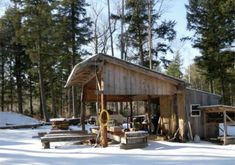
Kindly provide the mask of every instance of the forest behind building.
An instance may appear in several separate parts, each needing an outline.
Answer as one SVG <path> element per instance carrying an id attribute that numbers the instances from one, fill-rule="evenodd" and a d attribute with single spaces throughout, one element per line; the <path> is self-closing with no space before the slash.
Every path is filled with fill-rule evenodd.
<path id="1" fill-rule="evenodd" d="M 181 42 L 190 42 L 194 48 L 197 48 L 200 52 L 191 65 L 183 71 L 183 56 L 191 56 L 173 48 L 172 43 L 178 34 L 175 28 L 178 20 L 163 20 L 164 10 L 163 6 L 169 1 L 161 0 L 104 0 L 100 1 L 84 0 L 10 0 L 9 7 L 5 10 L 5 14 L 0 17 L 0 111 L 14 111 L 24 114 L 38 117 L 47 121 L 52 117 L 62 116 L 67 117 L 78 117 L 80 113 L 80 89 L 77 87 L 63 88 L 73 67 L 78 63 L 88 58 L 92 55 L 100 53 L 107 54 L 169 75 L 186 81 L 194 88 L 221 95 L 221 104 L 235 105 L 235 2 L 231 0 L 189 0 L 185 6 L 187 19 L 187 28 L 194 35 L 182 38 Z M 173 57 L 166 56 L 170 52 Z M 90 108 L 94 107 L 91 103 Z"/>

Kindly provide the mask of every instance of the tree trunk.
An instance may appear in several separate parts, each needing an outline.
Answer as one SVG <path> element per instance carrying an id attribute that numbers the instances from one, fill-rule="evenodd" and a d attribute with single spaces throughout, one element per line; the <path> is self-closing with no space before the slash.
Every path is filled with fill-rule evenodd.
<path id="1" fill-rule="evenodd" d="M 42 69 L 42 65 L 41 60 L 42 62 L 41 56 L 39 53 L 40 58 L 39 59 L 39 72 L 38 70 L 39 80 L 40 92 L 41 100 L 43 115 L 45 121 L 48 122 L 49 120 L 48 114 L 47 111 L 47 107 L 45 94 L 44 83 L 44 79 Z"/>
<path id="2" fill-rule="evenodd" d="M 61 74 L 61 78 L 60 93 L 60 109 L 59 116 L 62 116 L 63 108 L 65 104 L 64 103 L 64 99 L 63 98 L 64 92 L 62 91 L 64 91 L 63 76 L 63 70 L 62 67 L 60 72 Z"/>
<path id="3" fill-rule="evenodd" d="M 97 14 L 94 22 L 94 35 L 95 49 L 95 54 L 98 54 L 98 41 L 97 28 L 98 15 Z"/>
<path id="4" fill-rule="evenodd" d="M 30 101 L 30 113 L 32 117 L 34 113 L 33 110 L 33 94 L 32 83 L 32 79 L 30 75 L 29 77 L 29 95 L 30 99 L 29 97 Z"/>
<path id="5" fill-rule="evenodd" d="M 14 73 L 12 64 L 10 64 L 10 110 L 12 113 L 13 109 L 14 100 L 13 91 L 14 86 L 13 81 L 14 83 L 13 76 L 13 71 Z M 12 53 L 10 59 L 11 57 L 11 61 L 13 58 L 12 57 Z"/>
<path id="6" fill-rule="evenodd" d="M 40 119 L 43 120 L 43 115 L 42 104 L 42 100 L 40 95 L 40 104 L 39 109 L 40 115 Z"/>
<path id="7" fill-rule="evenodd" d="M 17 93 L 18 109 L 19 113 L 21 113 L 22 115 L 23 111 L 23 105 L 22 90 L 22 79 L 21 74 L 22 76 L 21 61 L 21 55 L 22 51 L 21 53 L 20 48 L 19 46 L 16 46 L 17 51 L 18 50 L 16 55 L 15 57 L 16 67 L 15 65 L 16 69 L 16 77 Z"/>
<path id="8" fill-rule="evenodd" d="M 152 20 L 151 16 L 152 12 L 151 13 L 152 5 L 151 3 L 153 2 L 151 2 L 152 0 L 148 0 L 148 19 L 149 23 L 148 28 L 148 35 L 149 49 L 149 68 L 152 69 L 152 52 L 151 54 L 152 48 L 152 32 L 151 34 L 152 24 L 151 22 Z"/>
<path id="9" fill-rule="evenodd" d="M 1 111 L 4 111 L 5 101 L 4 99 L 5 95 L 5 89 L 4 91 L 5 85 L 5 79 L 4 75 L 5 77 L 4 72 L 5 72 L 4 67 L 5 63 L 4 54 L 3 48 L 1 45 Z"/>
<path id="10" fill-rule="evenodd" d="M 226 104 L 226 99 L 225 96 L 226 98 L 225 89 L 225 85 L 224 78 L 222 75 L 221 80 L 221 88 L 222 102 L 224 104 Z"/>
<path id="11" fill-rule="evenodd" d="M 139 36 L 138 43 L 139 41 L 138 45 L 139 49 L 140 65 L 143 66 L 144 66 L 144 57 L 143 46 L 143 42 L 141 38 L 142 37 L 140 37 L 142 32 L 139 30 L 141 29 L 139 26 L 138 30 L 139 28 L 138 34 L 139 32 Z"/>
<path id="12" fill-rule="evenodd" d="M 214 93 L 214 91 L 213 80 L 211 80 L 209 81 L 210 85 L 210 89 L 211 91 L 209 92 Z"/>
<path id="13" fill-rule="evenodd" d="M 124 0 L 122 0 L 122 7 L 121 22 L 121 59 L 126 60 L 126 58 L 124 58 Z"/>
<path id="14" fill-rule="evenodd" d="M 143 50 L 142 41 L 141 41 L 139 46 L 140 60 L 140 65 L 144 66 L 144 55 Z"/>
<path id="15" fill-rule="evenodd" d="M 71 13 L 72 11 L 71 15 L 72 23 L 71 21 L 72 25 L 71 23 L 72 29 L 72 50 L 71 67 L 71 71 L 75 65 L 76 61 L 75 57 L 76 55 L 76 34 L 75 29 L 76 31 L 75 16 L 75 8 L 74 3 L 71 3 Z M 78 117 L 77 100 L 77 91 L 75 86 L 72 86 L 72 99 L 73 111 L 73 115 L 75 118 Z"/>
<path id="16" fill-rule="evenodd" d="M 53 81 L 51 79 L 51 87 L 52 85 L 51 92 L 51 112 L 53 113 L 53 117 L 56 118 L 57 116 L 56 108 L 55 103 L 55 93 L 53 85 Z"/>
<path id="17" fill-rule="evenodd" d="M 108 6 L 108 17 L 109 29 L 111 44 L 111 48 L 112 56 L 114 56 L 114 52 L 113 43 L 113 39 L 111 25 L 110 11 L 110 2 L 111 1 L 107 0 Z"/>

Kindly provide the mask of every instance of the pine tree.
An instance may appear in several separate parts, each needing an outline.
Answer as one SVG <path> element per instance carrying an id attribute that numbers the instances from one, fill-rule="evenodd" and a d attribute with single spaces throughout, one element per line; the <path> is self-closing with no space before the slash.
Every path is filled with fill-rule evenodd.
<path id="1" fill-rule="evenodd" d="M 202 72 L 195 63 L 194 63 L 189 66 L 188 67 L 185 72 L 186 72 L 184 76 L 185 80 L 189 83 L 190 83 L 191 87 L 197 89 L 207 91 L 209 91 L 209 84 L 207 80 L 206 81 L 206 77 L 203 73 L 202 75 Z"/>
<path id="2" fill-rule="evenodd" d="M 70 65 L 68 69 L 69 73 L 75 65 L 76 63 L 81 62 L 83 54 L 84 55 L 90 54 L 86 51 L 84 51 L 83 46 L 90 42 L 92 38 L 91 34 L 92 34 L 90 29 L 92 22 L 90 21 L 90 17 L 87 16 L 85 7 L 88 5 L 85 1 L 86 0 L 63 0 L 59 6 L 58 11 L 58 19 L 59 23 L 58 26 L 60 29 L 58 34 L 61 34 L 61 45 L 63 48 L 66 55 L 69 59 L 70 61 Z M 72 87 L 72 94 L 73 116 L 76 117 L 78 116 L 77 95 L 77 91 L 76 87 Z M 68 95 L 70 96 L 70 91 Z"/>
<path id="3" fill-rule="evenodd" d="M 134 56 L 128 58 L 130 58 L 138 61 L 140 65 L 149 66 L 149 50 L 153 57 L 152 61 L 155 66 L 159 65 L 159 52 L 165 53 L 170 50 L 171 50 L 167 42 L 171 41 L 175 38 L 176 34 L 174 30 L 175 21 L 164 21 L 160 22 L 161 12 L 156 12 L 155 7 L 155 0 L 126 0 L 126 12 L 124 18 L 127 29 L 124 35 L 125 40 L 127 41 L 126 45 L 130 45 L 133 49 L 132 48 L 132 52 L 134 52 Z M 149 35 L 148 28 L 151 32 L 151 38 L 153 46 L 151 51 L 148 46 Z M 148 4 L 151 3 L 151 5 Z M 151 19 L 148 18 L 151 17 Z"/>
<path id="4" fill-rule="evenodd" d="M 15 1 L 15 4 L 20 6 L 20 11 L 22 14 L 22 27 L 20 31 L 18 31 L 18 36 L 20 36 L 20 39 L 23 44 L 26 45 L 26 53 L 30 55 L 31 60 L 37 65 L 38 71 L 38 77 L 40 89 L 40 97 L 44 118 L 45 122 L 49 120 L 47 109 L 46 97 L 45 84 L 45 73 L 47 66 L 47 60 L 50 56 L 53 50 L 51 42 L 53 42 L 53 37 L 50 36 L 53 34 L 53 30 L 52 25 L 53 25 L 52 16 L 52 9 L 49 2 L 45 0 L 39 1 L 21 0 L 19 1 Z"/>
<path id="5" fill-rule="evenodd" d="M 219 0 L 205 0 L 207 1 L 199 0 L 190 0 L 188 5 L 186 5 L 187 11 L 187 19 L 188 23 L 187 28 L 196 32 L 193 38 L 193 46 L 201 50 L 202 56 L 196 58 L 196 62 L 199 66 L 205 70 L 206 77 L 210 81 L 211 87 L 211 92 L 214 92 L 213 82 L 219 80 L 221 87 L 221 93 L 223 97 L 223 102 L 226 103 L 225 98 L 226 93 L 225 88 L 227 81 L 225 76 L 230 67 L 227 63 L 230 63 L 224 52 L 225 51 L 231 48 L 233 42 L 235 38 L 235 28 L 234 30 L 235 22 L 235 5 L 234 1 L 230 0 L 221 1 Z"/>
<path id="6" fill-rule="evenodd" d="M 178 51 L 177 51 L 176 55 L 173 57 L 173 59 L 167 69 L 166 74 L 172 76 L 176 78 L 182 79 L 183 73 L 181 72 L 182 60 L 180 55 Z"/>

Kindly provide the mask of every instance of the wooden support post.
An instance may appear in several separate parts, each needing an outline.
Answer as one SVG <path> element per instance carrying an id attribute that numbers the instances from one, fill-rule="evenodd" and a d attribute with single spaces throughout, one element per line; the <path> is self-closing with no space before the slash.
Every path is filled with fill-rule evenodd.
<path id="1" fill-rule="evenodd" d="M 99 141 L 101 141 L 101 145 L 102 147 L 106 147 L 108 146 L 107 133 L 107 125 L 104 126 L 104 125 L 100 123 L 101 136 L 101 140 Z M 106 110 L 107 103 L 106 102 L 106 97 L 103 93 L 102 91 L 101 98 L 101 111 L 104 110 Z"/>
<path id="2" fill-rule="evenodd" d="M 50 149 L 50 142 L 46 141 L 47 142 L 43 142 L 42 145 L 44 149 Z"/>
<path id="3" fill-rule="evenodd" d="M 206 112 L 202 113 L 204 114 L 203 118 L 204 128 L 204 138 L 207 139 L 207 113 Z"/>
<path id="4" fill-rule="evenodd" d="M 178 105 L 178 97 L 177 99 L 178 95 L 176 94 L 174 94 L 173 97 L 173 110 L 175 114 L 176 125 L 175 128 L 176 132 L 179 128 L 179 120 Z M 179 140 L 179 134 L 177 134 L 176 139 Z"/>
<path id="5" fill-rule="evenodd" d="M 130 128 L 133 128 L 133 107 L 132 100 L 130 100 L 129 104 L 130 102 Z"/>
<path id="6" fill-rule="evenodd" d="M 227 114 L 226 116 L 226 111 L 223 111 L 224 119 L 224 145 L 228 144 L 227 143 L 227 116 L 226 118 Z"/>
<path id="7" fill-rule="evenodd" d="M 84 95 L 84 86 L 82 86 L 81 91 L 81 108 L 80 112 L 81 120 L 82 131 L 85 131 L 85 110 Z"/>
<path id="8" fill-rule="evenodd" d="M 151 98 L 152 97 L 148 96 L 148 101 L 147 105 L 148 103 L 147 108 L 147 115 L 148 113 L 147 118 L 147 128 L 149 133 L 151 133 L 151 114 L 152 116 L 151 111 Z"/>

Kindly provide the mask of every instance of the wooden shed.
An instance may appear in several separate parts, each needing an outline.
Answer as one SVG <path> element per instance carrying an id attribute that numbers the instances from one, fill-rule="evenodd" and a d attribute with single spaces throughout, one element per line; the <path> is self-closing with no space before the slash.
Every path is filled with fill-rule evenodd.
<path id="1" fill-rule="evenodd" d="M 204 117 L 204 113 L 202 113 L 200 107 L 205 106 L 218 105 L 220 101 L 221 97 L 221 96 L 211 93 L 196 89 L 186 87 L 186 105 L 185 109 L 188 117 L 188 121 L 189 121 L 191 125 L 191 130 L 193 138 L 196 134 L 197 135 L 201 137 L 204 137 L 204 125 L 203 121 Z"/>
<path id="2" fill-rule="evenodd" d="M 235 124 L 235 108 L 234 106 L 220 105 L 212 105 L 208 106 L 202 106 L 198 108 L 202 111 L 203 116 L 202 120 L 203 130 L 203 137 L 206 139 L 214 138 L 218 138 L 223 141 L 223 144 L 226 144 L 235 143 L 235 137 L 233 134 L 232 136 L 228 134 L 228 126 L 234 126 Z M 221 130 L 223 134 L 223 137 L 219 137 L 219 131 Z M 222 124 L 222 129 L 221 127 Z"/>
<path id="3" fill-rule="evenodd" d="M 151 104 L 158 104 L 160 108 L 161 121 L 164 132 L 169 135 L 173 135 L 177 130 L 181 138 L 184 138 L 186 117 L 185 106 L 185 97 L 187 84 L 183 81 L 163 74 L 135 64 L 113 57 L 102 54 L 98 54 L 78 64 L 74 67 L 69 77 L 65 87 L 74 86 L 79 86 L 82 90 L 81 97 L 83 103 L 95 101 L 99 103 L 100 110 L 106 109 L 107 102 L 121 102 L 144 101 L 147 103 L 147 112 L 150 113 L 155 110 L 151 110 Z"/>

